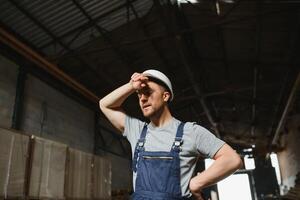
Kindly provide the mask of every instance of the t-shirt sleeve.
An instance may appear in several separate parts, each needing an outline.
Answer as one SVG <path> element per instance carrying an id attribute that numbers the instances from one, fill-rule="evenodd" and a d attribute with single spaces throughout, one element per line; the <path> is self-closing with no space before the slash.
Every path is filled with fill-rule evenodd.
<path id="1" fill-rule="evenodd" d="M 124 129 L 123 136 L 127 138 L 131 145 L 135 145 L 140 136 L 140 134 L 145 124 L 146 123 L 136 118 L 126 115 L 125 120 L 125 125 Z"/>
<path id="2" fill-rule="evenodd" d="M 200 125 L 194 124 L 193 127 L 196 138 L 195 141 L 195 145 L 198 152 L 206 157 L 213 158 L 214 156 L 217 152 L 225 143 L 225 142 L 218 138 L 208 130 Z"/>

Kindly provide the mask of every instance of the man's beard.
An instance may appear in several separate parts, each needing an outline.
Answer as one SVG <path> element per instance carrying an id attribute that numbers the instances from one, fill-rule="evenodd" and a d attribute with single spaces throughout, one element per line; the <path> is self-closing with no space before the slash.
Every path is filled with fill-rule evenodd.
<path id="1" fill-rule="evenodd" d="M 161 108 L 160 106 L 157 110 L 153 109 L 149 114 L 144 114 L 144 111 L 143 113 L 144 117 L 149 118 L 150 120 L 155 118 L 159 118 L 163 112 L 164 108 L 162 105 Z"/>

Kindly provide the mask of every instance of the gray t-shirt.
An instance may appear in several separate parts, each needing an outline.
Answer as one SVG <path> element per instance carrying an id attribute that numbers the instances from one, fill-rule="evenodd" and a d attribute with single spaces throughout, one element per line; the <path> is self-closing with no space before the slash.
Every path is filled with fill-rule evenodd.
<path id="1" fill-rule="evenodd" d="M 184 128 L 182 150 L 180 153 L 181 184 L 182 194 L 183 196 L 188 197 L 191 195 L 189 189 L 189 182 L 193 175 L 196 164 L 197 158 L 200 154 L 206 157 L 212 158 L 219 149 L 223 146 L 224 142 L 213 135 L 213 134 L 203 127 L 194 123 L 190 122 L 186 122 Z M 152 123 L 148 124 L 148 128 L 146 136 L 145 145 L 145 151 L 170 151 L 173 144 L 178 126 L 180 123 L 180 121 L 174 118 L 162 127 L 155 127 Z M 125 129 L 123 134 L 129 141 L 131 145 L 132 149 L 132 155 L 133 157 L 136 144 L 139 138 L 143 128 L 145 122 L 135 118 L 126 115 L 125 124 Z M 133 185 L 135 188 L 136 173 L 133 173 Z"/>

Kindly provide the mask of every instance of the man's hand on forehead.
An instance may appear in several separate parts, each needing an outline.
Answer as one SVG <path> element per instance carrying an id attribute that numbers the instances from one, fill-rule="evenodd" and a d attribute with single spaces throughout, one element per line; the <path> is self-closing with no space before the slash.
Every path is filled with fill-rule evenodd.
<path id="1" fill-rule="evenodd" d="M 140 73 L 134 73 L 131 77 L 131 78 L 130 82 L 132 86 L 135 90 L 139 90 L 147 86 L 148 77 L 147 77 L 144 75 Z"/>
<path id="2" fill-rule="evenodd" d="M 147 78 L 144 74 L 139 73 L 135 73 L 131 76 L 131 80 L 136 81 L 144 81 L 148 80 L 148 76 Z"/>

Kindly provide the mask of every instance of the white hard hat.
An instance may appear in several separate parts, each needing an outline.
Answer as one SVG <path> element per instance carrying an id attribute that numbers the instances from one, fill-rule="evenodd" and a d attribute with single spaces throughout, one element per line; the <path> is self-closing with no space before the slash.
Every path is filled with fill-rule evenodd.
<path id="1" fill-rule="evenodd" d="M 146 75 L 145 76 L 154 78 L 159 80 L 163 82 L 168 88 L 167 88 L 171 93 L 171 97 L 170 101 L 172 101 L 174 96 L 174 95 L 171 82 L 167 76 L 161 72 L 157 70 L 151 69 L 144 71 L 142 74 Z"/>

